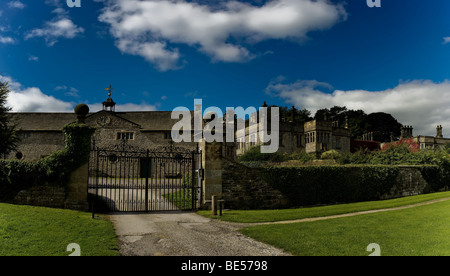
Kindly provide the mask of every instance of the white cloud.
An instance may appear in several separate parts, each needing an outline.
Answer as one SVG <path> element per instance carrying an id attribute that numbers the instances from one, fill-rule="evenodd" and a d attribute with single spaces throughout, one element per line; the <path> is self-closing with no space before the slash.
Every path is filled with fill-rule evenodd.
<path id="1" fill-rule="evenodd" d="M 0 75 L 0 81 L 4 82 L 8 82 L 10 90 L 7 101 L 7 106 L 11 107 L 13 112 L 72 112 L 78 102 L 69 102 L 58 99 L 53 96 L 50 96 L 41 91 L 41 89 L 37 87 L 22 87 L 24 86 L 10 77 Z M 117 104 L 116 111 L 153 111 L 157 110 L 157 106 L 148 104 L 144 102 L 140 104 L 129 103 Z M 78 97 L 78 90 L 75 88 L 62 85 L 57 87 L 53 90 L 60 90 L 77 94 L 72 96 Z M 94 112 L 102 110 L 102 103 L 94 103 L 88 104 L 91 112 Z"/>
<path id="2" fill-rule="evenodd" d="M 57 43 L 59 38 L 73 39 L 78 35 L 84 32 L 83 28 L 76 25 L 68 18 L 58 16 L 50 21 L 45 22 L 43 27 L 34 29 L 29 32 L 24 36 L 26 40 L 31 38 L 38 37 L 43 37 L 45 40 L 48 46 L 52 46 Z"/>
<path id="3" fill-rule="evenodd" d="M 69 87 L 65 85 L 59 85 L 61 86 L 56 86 L 54 89 L 54 91 L 63 91 L 66 96 L 78 98 L 80 97 L 79 92 L 79 90 L 73 87 Z"/>
<path id="4" fill-rule="evenodd" d="M 117 40 L 117 46 L 122 52 L 141 56 L 151 63 L 155 64 L 161 71 L 178 68 L 177 61 L 181 58 L 178 49 L 169 48 L 168 43 L 177 44 L 185 44 L 195 47 L 212 58 L 213 61 L 234 62 L 244 62 L 256 57 L 244 45 L 255 43 L 269 39 L 287 39 L 300 40 L 305 39 L 310 31 L 323 30 L 331 27 L 341 20 L 345 20 L 346 14 L 342 6 L 338 4 L 333 4 L 326 0 L 272 0 L 261 6 L 256 6 L 245 3 L 234 1 L 221 2 L 214 7 L 183 0 L 109 0 L 99 17 L 99 21 L 110 24 L 110 32 Z"/>
<path id="5" fill-rule="evenodd" d="M 10 77 L 0 75 L 0 81 L 9 83 L 10 93 L 8 94 L 7 105 L 11 107 L 13 112 L 73 112 L 74 103 L 65 102 L 54 97 L 44 94 L 40 89 L 36 87 L 24 88 L 19 82 L 15 81 Z"/>
<path id="6" fill-rule="evenodd" d="M 8 7 L 12 8 L 23 9 L 27 6 L 23 3 L 19 1 L 11 1 L 9 2 L 8 3 Z"/>
<path id="7" fill-rule="evenodd" d="M 117 46 L 121 51 L 129 54 L 141 56 L 145 58 L 149 62 L 155 64 L 157 68 L 161 71 L 165 71 L 178 68 L 178 61 L 180 57 L 177 49 L 171 51 L 171 50 L 166 49 L 166 43 L 157 41 L 153 42 L 136 43 L 134 40 L 123 39 L 117 42 Z"/>
<path id="8" fill-rule="evenodd" d="M 5 36 L 1 36 L 0 34 L 0 43 L 3 44 L 14 44 L 15 42 L 15 40 L 13 38 Z"/>
<path id="9" fill-rule="evenodd" d="M 445 37 L 443 38 L 444 40 L 443 44 L 447 44 L 450 43 L 450 37 Z"/>
<path id="10" fill-rule="evenodd" d="M 26 33 L 25 40 L 36 37 L 43 37 L 45 40 L 48 46 L 52 46 L 57 43 L 60 38 L 72 39 L 85 32 L 83 27 L 78 26 L 68 17 L 68 13 L 65 9 L 61 7 L 61 3 L 57 1 L 46 1 L 46 4 L 51 5 L 57 7 L 51 12 L 57 15 L 52 20 L 45 22 L 42 28 L 36 28 Z"/>
<path id="11" fill-rule="evenodd" d="M 33 61 L 38 62 L 39 61 L 39 57 L 31 55 L 28 57 L 29 62 L 30 61 Z"/>
<path id="12" fill-rule="evenodd" d="M 266 89 L 267 93 L 284 99 L 286 103 L 293 104 L 299 108 L 305 108 L 309 110 L 314 114 L 318 109 L 329 108 L 335 106 L 345 106 L 349 109 L 362 109 L 368 114 L 374 112 L 384 112 L 392 114 L 399 122 L 405 125 L 412 125 L 414 128 L 414 135 L 436 135 L 436 125 L 443 125 L 445 135 L 450 138 L 450 123 L 448 119 L 450 116 L 450 81 L 448 80 L 440 83 L 436 83 L 428 80 L 417 80 L 401 83 L 393 89 L 388 89 L 381 91 L 351 90 L 346 91 L 340 90 L 333 90 L 332 86 L 326 83 L 301 80 L 294 83 L 287 84 L 277 81 L 270 83 Z"/>

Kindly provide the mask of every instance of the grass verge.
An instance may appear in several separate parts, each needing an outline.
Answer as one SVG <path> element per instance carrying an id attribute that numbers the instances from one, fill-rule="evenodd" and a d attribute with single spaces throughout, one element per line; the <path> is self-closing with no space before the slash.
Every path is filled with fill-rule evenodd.
<path id="1" fill-rule="evenodd" d="M 318 221 L 276 225 L 262 225 L 248 227 L 241 229 L 242 233 L 255 239 L 282 249 L 298 256 L 366 256 L 370 254 L 367 250 L 367 246 L 372 243 L 377 243 L 380 247 L 380 255 L 385 256 L 450 256 L 450 200 L 438 203 L 399 210 Z"/>
<path id="2" fill-rule="evenodd" d="M 225 221 L 245 223 L 270 222 L 308 218 L 336 215 L 362 211 L 390 208 L 409 205 L 433 200 L 443 198 L 450 197 L 450 192 L 441 192 L 437 193 L 427 194 L 394 199 L 378 201 L 365 202 L 333 205 L 314 207 L 291 209 L 269 210 L 230 210 L 224 211 L 222 217 L 214 216 L 211 215 L 211 211 L 206 210 L 198 211 L 199 214 L 206 217 L 219 219 Z"/>
<path id="3" fill-rule="evenodd" d="M 72 243 L 76 243 L 80 245 L 80 250 L 81 256 L 119 256 L 117 240 L 112 223 L 103 216 L 93 220 L 90 213 L 69 210 L 40 207 L 15 205 L 0 203 L 0 256 L 67 256 L 72 253 L 67 251 L 67 246 Z"/>

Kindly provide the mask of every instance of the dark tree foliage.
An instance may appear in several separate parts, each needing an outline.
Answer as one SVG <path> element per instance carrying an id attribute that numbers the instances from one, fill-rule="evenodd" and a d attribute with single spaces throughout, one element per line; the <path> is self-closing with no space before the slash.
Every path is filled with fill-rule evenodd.
<path id="1" fill-rule="evenodd" d="M 349 110 L 345 107 L 334 106 L 330 109 L 326 108 L 318 110 L 314 117 L 317 120 L 326 120 L 339 122 L 338 123 L 339 126 L 345 126 L 347 119 L 348 121 L 348 127 L 350 131 L 350 135 L 352 139 L 360 139 L 364 133 L 368 132 L 366 120 L 367 114 L 362 110 Z"/>
<path id="2" fill-rule="evenodd" d="M 372 132 L 373 132 L 374 140 L 380 142 L 391 142 L 391 134 L 395 138 L 399 137 L 400 135 L 402 125 L 390 114 L 381 112 L 373 113 L 368 115 L 366 119 L 367 129 Z"/>
<path id="3" fill-rule="evenodd" d="M 279 107 L 280 117 L 281 120 L 287 122 L 291 122 L 293 121 L 297 123 L 303 123 L 312 120 L 311 113 L 309 110 L 304 109 L 302 110 L 291 107 L 292 108 L 284 107 Z"/>
<path id="4" fill-rule="evenodd" d="M 373 135 L 373 140 L 380 142 L 391 142 L 391 136 L 396 139 L 400 136 L 401 126 L 402 126 L 391 114 L 380 112 L 372 113 L 367 115 L 363 110 L 349 110 L 345 107 L 335 106 L 329 109 L 325 108 L 317 111 L 314 117 L 317 120 L 326 120 L 338 122 L 339 126 L 344 126 L 347 119 L 351 138 L 354 139 L 362 139 L 363 134 L 371 132 Z"/>
<path id="5" fill-rule="evenodd" d="M 8 82 L 0 82 L 0 158 L 4 155 L 8 154 L 16 149 L 16 145 L 19 140 L 16 131 L 16 127 L 10 120 L 10 116 L 9 112 L 11 108 L 7 106 L 7 98 L 9 91 Z"/>

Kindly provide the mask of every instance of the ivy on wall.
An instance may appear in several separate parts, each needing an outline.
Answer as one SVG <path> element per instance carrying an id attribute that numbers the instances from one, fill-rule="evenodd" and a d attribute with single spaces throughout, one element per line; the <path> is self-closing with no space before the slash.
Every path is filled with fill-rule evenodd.
<path id="1" fill-rule="evenodd" d="M 397 185 L 397 177 L 400 169 L 396 166 L 384 165 L 351 165 L 349 166 L 315 166 L 293 167 L 268 167 L 262 168 L 264 179 L 274 188 L 278 190 L 289 198 L 291 205 L 296 206 L 304 206 L 324 204 L 346 203 L 364 201 L 379 200 L 382 195 L 389 193 L 390 190 Z M 449 177 L 444 170 L 437 166 L 420 166 L 420 170 L 424 178 L 428 183 L 427 192 L 436 192 L 448 185 Z"/>
<path id="2" fill-rule="evenodd" d="M 71 172 L 88 162 L 91 144 L 91 137 L 95 130 L 95 128 L 82 124 L 73 123 L 64 126 L 62 130 L 65 136 L 65 148 L 37 161 L 31 162 L 27 161 L 9 160 L 0 160 L 0 200 L 11 200 L 19 191 L 37 185 L 50 184 L 61 186 L 66 184 Z"/>

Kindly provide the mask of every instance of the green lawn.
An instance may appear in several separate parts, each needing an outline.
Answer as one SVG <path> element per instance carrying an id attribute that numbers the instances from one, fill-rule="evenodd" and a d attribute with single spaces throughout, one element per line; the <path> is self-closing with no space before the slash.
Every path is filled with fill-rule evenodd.
<path id="1" fill-rule="evenodd" d="M 427 205 L 406 209 L 340 218 L 311 222 L 306 222 L 278 225 L 262 225 L 243 228 L 242 233 L 256 239 L 283 249 L 295 255 L 306 256 L 338 256 L 342 255 L 353 256 L 366 256 L 372 253 L 365 250 L 370 243 L 377 243 L 380 247 L 380 255 L 385 256 L 450 256 L 450 200 Z"/>
<path id="2" fill-rule="evenodd" d="M 15 205 L 0 203 L 0 256 L 67 256 L 72 253 L 67 251 L 67 246 L 72 243 L 79 243 L 81 256 L 119 256 L 117 240 L 112 223 L 102 216 L 93 220 L 90 213 L 68 210 L 39 207 Z"/>
<path id="3" fill-rule="evenodd" d="M 181 210 L 191 210 L 193 209 L 192 204 L 192 189 L 184 189 L 173 193 L 165 194 L 162 196 Z"/>
<path id="4" fill-rule="evenodd" d="M 207 217 L 219 219 L 226 221 L 247 223 L 262 222 L 269 222 L 300 219 L 326 216 L 378 209 L 390 208 L 424 202 L 436 199 L 450 197 L 450 192 L 439 192 L 441 193 L 436 193 L 413 196 L 395 199 L 378 201 L 355 203 L 334 205 L 315 207 L 291 209 L 273 210 L 225 210 L 222 217 L 215 217 L 211 216 L 211 211 L 204 210 L 197 212 L 200 214 Z"/>

